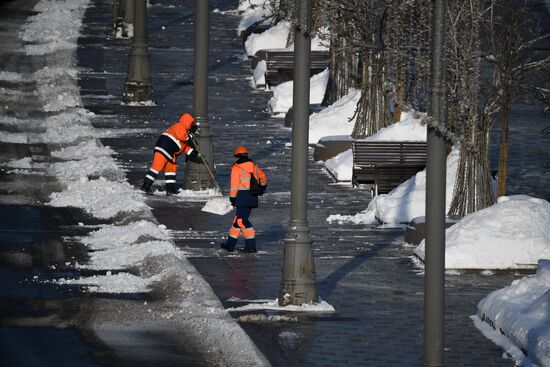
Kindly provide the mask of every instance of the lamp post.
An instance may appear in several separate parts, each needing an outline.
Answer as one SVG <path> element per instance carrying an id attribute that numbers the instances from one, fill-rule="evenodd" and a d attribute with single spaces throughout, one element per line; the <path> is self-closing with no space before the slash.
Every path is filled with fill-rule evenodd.
<path id="1" fill-rule="evenodd" d="M 445 243 L 446 157 L 447 149 L 443 129 L 438 129 L 433 126 L 428 127 L 426 181 L 426 223 L 425 256 L 424 307 L 424 367 L 437 367 L 444 366 L 444 296 L 445 274 Z M 432 43 L 430 97 L 429 114 L 432 118 L 436 126 L 442 127 L 446 126 L 446 94 L 445 89 L 446 43 L 446 18 L 447 0 L 435 0 L 432 23 Z"/>
<path id="2" fill-rule="evenodd" d="M 129 58 L 128 77 L 124 87 L 123 102 L 145 102 L 151 100 L 152 94 L 152 90 L 148 47 L 146 41 L 146 0 L 127 0 L 134 1 L 134 35 Z"/>
<path id="3" fill-rule="evenodd" d="M 292 162 L 291 185 L 291 214 L 285 240 L 281 287 L 278 300 L 280 305 L 311 303 L 317 301 L 317 291 L 314 259 L 309 227 L 307 219 L 308 151 L 309 116 L 310 82 L 310 65 L 311 43 L 310 33 L 311 23 L 311 0 L 296 0 L 296 7 L 298 11 L 298 24 L 295 31 L 293 101 L 294 119 L 292 126 Z"/>
<path id="4" fill-rule="evenodd" d="M 209 26 L 208 22 L 209 4 L 209 0 L 196 0 L 195 29 L 194 77 L 193 100 L 193 114 L 199 128 L 199 132 L 196 140 L 199 146 L 201 152 L 211 167 L 214 168 L 213 161 L 212 136 L 207 114 L 208 100 L 208 58 Z M 184 189 L 199 190 L 212 187 L 212 182 L 207 169 L 204 164 L 187 161 L 185 169 Z"/>

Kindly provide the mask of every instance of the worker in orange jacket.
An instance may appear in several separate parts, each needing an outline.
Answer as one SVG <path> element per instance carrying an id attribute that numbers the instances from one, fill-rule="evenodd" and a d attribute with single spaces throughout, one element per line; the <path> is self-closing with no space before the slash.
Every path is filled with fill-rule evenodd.
<path id="1" fill-rule="evenodd" d="M 257 252 L 255 241 L 255 231 L 249 220 L 252 208 L 258 208 L 258 196 L 263 194 L 266 190 L 267 184 L 267 179 L 265 174 L 248 156 L 248 151 L 244 146 L 239 146 L 234 150 L 233 155 L 237 160 L 231 167 L 231 176 L 230 199 L 231 204 L 236 207 L 236 211 L 231 228 L 230 226 L 227 242 L 221 244 L 222 248 L 230 252 L 234 251 L 236 245 L 241 232 L 245 240 L 245 245 L 244 249 L 239 249 L 240 252 L 251 253 Z"/>
<path id="2" fill-rule="evenodd" d="M 177 194 L 176 184 L 177 156 L 183 153 L 186 158 L 198 163 L 202 163 L 202 159 L 200 154 L 193 146 L 192 139 L 197 129 L 196 121 L 190 114 L 186 113 L 180 117 L 178 122 L 172 125 L 160 136 L 155 145 L 154 150 L 154 155 L 152 164 L 145 176 L 141 190 L 147 193 L 151 193 L 151 188 L 153 183 L 161 171 L 164 171 L 165 179 L 166 194 L 169 195 Z"/>

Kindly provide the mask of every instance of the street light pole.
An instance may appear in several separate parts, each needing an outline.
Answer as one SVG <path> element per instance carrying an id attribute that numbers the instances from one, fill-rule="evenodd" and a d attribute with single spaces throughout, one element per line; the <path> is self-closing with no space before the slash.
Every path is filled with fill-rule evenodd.
<path id="1" fill-rule="evenodd" d="M 199 133 L 196 140 L 199 146 L 201 152 L 205 157 L 210 167 L 214 168 L 213 161 L 212 136 L 207 114 L 208 100 L 208 61 L 209 25 L 208 21 L 209 11 L 209 0 L 196 0 L 195 29 L 194 77 L 193 102 L 193 114 L 197 122 L 199 129 Z M 204 164 L 188 161 L 186 164 L 184 186 L 185 189 L 197 190 L 206 189 L 212 187 L 212 182 L 208 171 Z"/>
<path id="2" fill-rule="evenodd" d="M 295 30 L 293 101 L 294 119 L 292 126 L 292 162 L 291 185 L 291 216 L 285 240 L 281 287 L 278 300 L 280 305 L 311 303 L 317 301 L 317 291 L 314 259 L 309 227 L 307 219 L 308 167 L 309 100 L 310 96 L 310 65 L 311 43 L 310 33 L 311 25 L 311 0 L 296 0 L 296 7 L 298 11 L 298 24 Z"/>
<path id="3" fill-rule="evenodd" d="M 444 311 L 445 259 L 446 157 L 447 150 L 443 129 L 446 125 L 446 98 L 445 85 L 446 49 L 446 22 L 447 0 L 435 0 L 432 24 L 432 43 L 430 97 L 429 114 L 433 120 L 434 124 L 428 127 L 426 181 L 426 224 L 425 257 L 424 308 L 424 367 L 439 367 L 445 365 L 444 356 Z"/>
<path id="4" fill-rule="evenodd" d="M 134 35 L 129 58 L 128 77 L 124 87 L 123 102 L 143 102 L 150 101 L 152 96 L 152 90 L 148 47 L 146 40 L 146 13 L 147 9 L 146 0 L 129 0 L 134 2 Z"/>

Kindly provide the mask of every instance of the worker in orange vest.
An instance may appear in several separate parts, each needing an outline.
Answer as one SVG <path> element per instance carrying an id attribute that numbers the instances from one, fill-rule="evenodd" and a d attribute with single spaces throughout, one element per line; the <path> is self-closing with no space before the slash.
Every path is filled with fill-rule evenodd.
<path id="1" fill-rule="evenodd" d="M 242 231 L 245 241 L 245 245 L 244 249 L 239 249 L 240 252 L 251 253 L 257 252 L 255 241 L 255 231 L 249 220 L 252 208 L 258 208 L 258 196 L 262 195 L 266 190 L 267 184 L 267 179 L 265 174 L 248 156 L 248 151 L 244 146 L 239 146 L 234 150 L 233 155 L 237 160 L 231 167 L 230 201 L 232 205 L 236 207 L 236 212 L 229 233 L 227 241 L 221 244 L 221 248 L 225 249 L 226 251 L 233 252 Z"/>
<path id="2" fill-rule="evenodd" d="M 151 193 L 151 188 L 153 183 L 161 171 L 164 171 L 166 192 L 167 196 L 179 193 L 176 187 L 176 172 L 177 168 L 176 164 L 177 158 L 181 153 L 185 154 L 186 158 L 198 163 L 202 163 L 202 158 L 200 154 L 193 146 L 192 140 L 197 129 L 196 121 L 190 114 L 186 113 L 180 117 L 178 122 L 172 125 L 160 136 L 155 145 L 154 150 L 154 155 L 152 164 L 145 176 L 141 190 L 147 193 Z"/>

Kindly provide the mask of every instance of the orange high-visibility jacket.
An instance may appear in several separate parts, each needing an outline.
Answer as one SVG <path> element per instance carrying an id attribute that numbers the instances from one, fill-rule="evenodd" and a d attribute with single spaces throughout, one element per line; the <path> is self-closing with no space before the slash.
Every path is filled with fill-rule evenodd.
<path id="1" fill-rule="evenodd" d="M 188 131 L 195 122 L 194 118 L 189 114 L 186 113 L 181 116 L 178 122 L 170 126 L 161 136 L 157 142 L 154 150 L 160 153 L 173 163 L 175 162 L 175 157 L 183 153 L 189 155 L 193 150 L 189 143 L 189 136 Z"/>
<path id="2" fill-rule="evenodd" d="M 231 178 L 230 197 L 237 197 L 239 191 L 250 190 L 250 179 L 252 173 L 255 177 L 262 187 L 267 185 L 267 179 L 265 173 L 257 166 L 251 161 L 249 161 L 239 164 L 236 163 L 231 166 Z"/>

